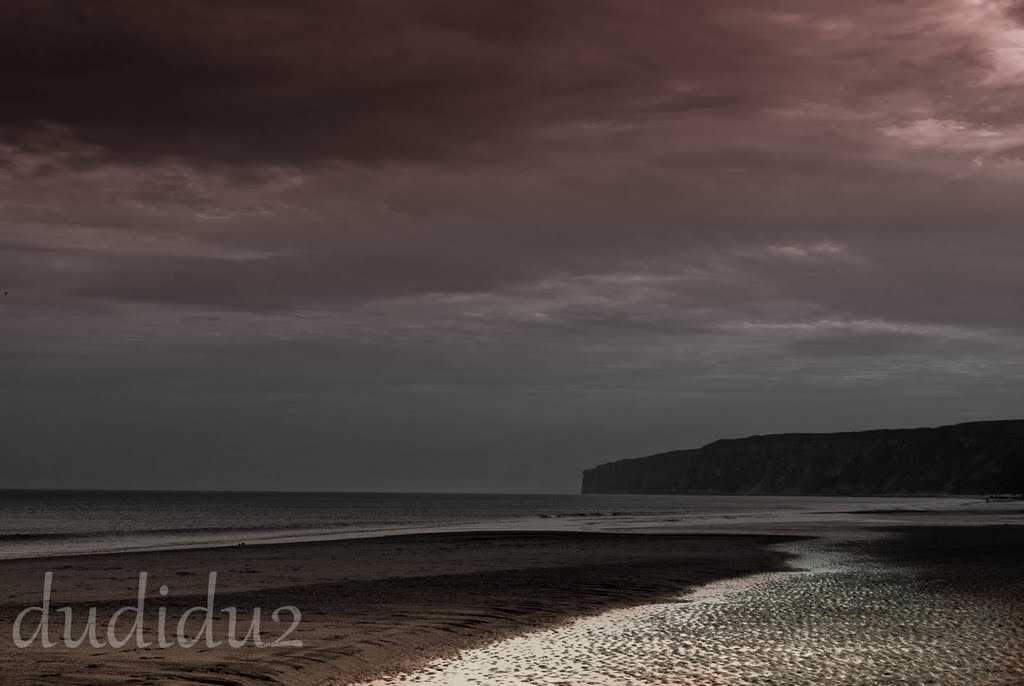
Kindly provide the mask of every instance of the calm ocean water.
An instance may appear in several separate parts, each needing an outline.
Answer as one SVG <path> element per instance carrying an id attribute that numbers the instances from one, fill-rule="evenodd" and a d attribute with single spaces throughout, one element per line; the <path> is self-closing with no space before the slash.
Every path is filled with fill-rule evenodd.
<path id="1" fill-rule="evenodd" d="M 749 521 L 766 517 L 820 517 L 822 513 L 902 507 L 948 507 L 949 499 L 838 498 L 818 497 L 534 495 L 194 492 L 109 492 L 0 491 L 0 559 L 166 548 L 276 542 L 466 529 L 671 529 L 723 521 Z"/>

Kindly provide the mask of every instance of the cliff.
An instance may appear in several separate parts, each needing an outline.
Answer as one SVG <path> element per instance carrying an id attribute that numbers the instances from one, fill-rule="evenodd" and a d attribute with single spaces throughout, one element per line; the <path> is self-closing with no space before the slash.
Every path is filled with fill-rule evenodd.
<path id="1" fill-rule="evenodd" d="M 603 464 L 583 472 L 582 493 L 691 494 L 985 494 L 1024 492 L 1024 420 L 967 423 L 945 427 L 814 434 L 779 434 L 717 441 L 697 449 L 676 451 Z"/>

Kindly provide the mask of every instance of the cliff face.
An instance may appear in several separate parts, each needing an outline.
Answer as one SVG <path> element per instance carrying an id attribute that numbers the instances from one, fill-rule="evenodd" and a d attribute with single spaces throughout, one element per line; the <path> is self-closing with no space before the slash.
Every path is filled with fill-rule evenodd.
<path id="1" fill-rule="evenodd" d="M 582 493 L 710 494 L 900 494 L 947 493 L 966 494 L 1019 493 L 1024 491 L 1024 420 L 970 423 L 936 428 L 864 431 L 826 434 L 781 434 L 717 441 L 698 449 L 676 451 L 609 463 L 584 471 Z"/>

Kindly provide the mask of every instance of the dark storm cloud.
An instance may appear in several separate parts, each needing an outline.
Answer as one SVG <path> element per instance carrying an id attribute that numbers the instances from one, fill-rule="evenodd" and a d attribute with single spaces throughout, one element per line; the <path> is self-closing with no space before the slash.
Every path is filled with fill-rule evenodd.
<path id="1" fill-rule="evenodd" d="M 461 154 L 487 159 L 516 141 L 565 123 L 680 117 L 691 111 L 739 116 L 771 108 L 903 99 L 914 105 L 964 87 L 989 67 L 990 57 L 974 32 L 949 20 L 952 2 L 857 3 L 670 1 L 573 0 L 569 2 L 420 0 L 325 0 L 138 3 L 127 0 L 9 0 L 0 6 L 0 61 L 5 105 L 0 113 L 0 128 L 6 140 L 28 150 L 44 150 L 68 140 L 95 145 L 93 156 L 143 160 L 168 156 L 200 163 L 294 163 L 340 159 L 361 161 L 438 160 Z M 979 116 L 993 112 L 978 102 Z"/>
<path id="2" fill-rule="evenodd" d="M 766 58 L 755 35 L 745 35 L 745 45 L 723 45 L 738 40 L 735 30 L 717 24 L 708 3 L 581 1 L 562 3 L 527 1 L 374 0 L 271 2 L 169 2 L 13 0 L 0 7 L 0 60 L 5 103 L 0 119 L 6 138 L 37 149 L 58 134 L 97 145 L 114 157 L 143 159 L 167 155 L 203 162 L 271 162 L 334 159 L 436 159 L 497 144 L 551 122 L 606 117 L 642 109 L 657 112 L 733 107 L 753 94 L 709 79 L 753 64 L 752 51 Z M 668 88 L 681 69 L 696 80 L 677 93 Z"/>

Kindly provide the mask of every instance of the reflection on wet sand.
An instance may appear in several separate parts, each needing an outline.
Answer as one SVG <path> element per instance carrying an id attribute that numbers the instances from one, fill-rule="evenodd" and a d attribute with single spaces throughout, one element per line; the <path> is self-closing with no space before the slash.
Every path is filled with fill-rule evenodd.
<path id="1" fill-rule="evenodd" d="M 438 660 L 420 672 L 374 683 L 379 684 L 492 685 L 565 685 L 626 686 L 660 684 L 687 686 L 777 684 L 931 684 L 937 686 L 1016 684 L 1024 682 L 1024 599 L 1019 578 L 990 593 L 973 593 L 969 583 L 946 583 L 931 569 L 883 560 L 867 554 L 872 544 L 821 540 L 800 543 L 800 571 L 762 575 L 744 580 L 715 583 L 678 602 L 621 610 L 464 652 L 459 660 Z"/>

